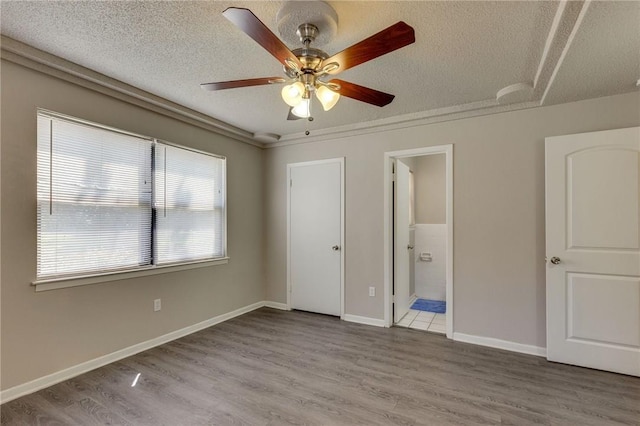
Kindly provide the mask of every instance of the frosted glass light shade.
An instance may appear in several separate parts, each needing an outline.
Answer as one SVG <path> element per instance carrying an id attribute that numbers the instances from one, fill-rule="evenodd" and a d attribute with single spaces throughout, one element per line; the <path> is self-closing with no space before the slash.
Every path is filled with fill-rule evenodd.
<path id="1" fill-rule="evenodd" d="M 298 117 L 302 118 L 306 118 L 310 117 L 310 109 L 311 99 L 309 98 L 305 98 L 307 99 L 302 99 L 299 104 L 294 107 L 293 108 L 291 112 Z"/>
<path id="2" fill-rule="evenodd" d="M 324 111 L 328 111 L 335 106 L 338 101 L 340 97 L 340 94 L 332 90 L 325 86 L 319 86 L 315 92 L 318 99 L 323 107 Z"/>
<path id="3" fill-rule="evenodd" d="M 282 90 L 281 93 L 283 99 L 286 104 L 292 107 L 296 107 L 302 100 L 305 89 L 303 84 L 300 82 L 296 82 L 289 85 L 285 85 Z"/>

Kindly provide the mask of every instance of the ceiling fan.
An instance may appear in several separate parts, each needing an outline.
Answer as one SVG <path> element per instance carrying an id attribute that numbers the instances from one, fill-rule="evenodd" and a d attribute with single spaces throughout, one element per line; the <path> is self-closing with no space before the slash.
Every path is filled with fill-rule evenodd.
<path id="1" fill-rule="evenodd" d="M 280 83 L 286 83 L 281 92 L 282 98 L 290 107 L 288 119 L 311 118 L 311 96 L 314 92 L 326 112 L 335 106 L 341 95 L 380 107 L 387 105 L 394 99 L 393 95 L 338 79 L 324 80 L 328 77 L 406 46 L 415 42 L 415 35 L 412 27 L 401 21 L 331 56 L 321 50 L 310 46 L 319 34 L 318 27 L 307 22 L 299 25 L 296 33 L 304 47 L 291 50 L 248 9 L 231 7 L 222 12 L 224 16 L 264 48 L 282 64 L 287 78 L 279 77 L 268 77 L 200 84 L 203 89 L 212 91 L 235 88 Z"/>

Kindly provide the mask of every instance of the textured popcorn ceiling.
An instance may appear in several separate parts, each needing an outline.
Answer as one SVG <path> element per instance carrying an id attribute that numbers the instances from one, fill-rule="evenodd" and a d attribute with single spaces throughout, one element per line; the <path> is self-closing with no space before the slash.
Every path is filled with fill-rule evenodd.
<path id="1" fill-rule="evenodd" d="M 495 105 L 496 93 L 504 87 L 518 83 L 533 85 L 540 67 L 545 64 L 548 78 L 540 80 L 536 92 L 548 104 L 637 90 L 635 83 L 640 77 L 640 2 L 593 2 L 577 17 L 581 6 L 575 6 L 575 19 L 553 19 L 563 4 L 556 2 L 460 2 L 456 1 L 330 2 L 338 14 L 338 29 L 335 38 L 321 48 L 331 55 L 401 20 L 416 28 L 416 43 L 339 74 L 339 78 L 397 95 L 390 105 L 380 108 L 343 97 L 334 109 L 324 113 L 316 102 L 313 122 L 286 120 L 287 108 L 280 98 L 280 85 L 275 85 L 206 92 L 200 89 L 199 83 L 283 75 L 279 63 L 251 39 L 222 16 L 222 11 L 229 6 L 249 8 L 277 35 L 276 15 L 283 2 L 146 1 L 30 2 L 13 1 L 1 3 L 1 31 L 4 35 L 195 110 L 253 133 L 261 132 L 287 136 L 298 134 L 305 130 L 318 131 L 335 128 L 363 127 L 363 123 L 432 115 L 441 110 L 467 110 Z M 545 48 L 550 32 L 561 40 Z M 570 39 L 569 47 L 561 38 L 563 33 Z"/>

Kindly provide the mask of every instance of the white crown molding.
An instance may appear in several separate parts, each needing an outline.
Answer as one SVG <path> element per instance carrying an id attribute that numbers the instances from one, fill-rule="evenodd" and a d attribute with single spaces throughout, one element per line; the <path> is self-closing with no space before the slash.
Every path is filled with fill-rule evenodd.
<path id="1" fill-rule="evenodd" d="M 64 80 L 143 108 L 228 137 L 244 143 L 263 148 L 265 144 L 254 139 L 251 133 L 206 115 L 97 72 L 2 35 L 1 40 L 1 58 L 36 71 Z"/>
<path id="2" fill-rule="evenodd" d="M 517 104 L 501 105 L 494 99 L 483 101 L 408 114 L 372 121 L 319 130 L 313 132 L 308 136 L 299 133 L 282 136 L 279 142 L 266 144 L 265 149 L 305 143 L 315 142 L 332 139 L 345 138 L 372 133 L 376 133 L 398 129 L 456 120 L 525 109 L 539 107 L 539 101 L 530 101 Z"/>
<path id="3" fill-rule="evenodd" d="M 36 71 L 61 79 L 163 115 L 179 120 L 260 148 L 272 148 L 290 145 L 328 140 L 422 125 L 535 107 L 539 106 L 539 102 L 535 101 L 509 105 L 501 105 L 494 99 L 401 115 L 373 121 L 357 123 L 315 131 L 309 137 L 302 133 L 298 133 L 279 136 L 278 142 L 264 143 L 259 140 L 259 136 L 235 127 L 117 80 L 2 35 L 1 40 L 1 58 Z"/>
<path id="4" fill-rule="evenodd" d="M 4 36 L 1 40 L 2 48 L 2 58 L 21 65 L 102 93 L 144 108 L 261 148 L 273 148 L 304 143 L 316 142 L 424 125 L 538 107 L 544 104 L 547 95 L 586 13 L 591 0 L 581 1 L 562 0 L 559 4 L 547 38 L 542 56 L 535 75 L 532 100 L 514 104 L 500 105 L 496 99 L 491 99 L 396 116 L 372 121 L 356 123 L 313 131 L 308 136 L 302 132 L 283 135 L 270 135 L 271 142 L 257 134 L 246 131 L 127 84 Z"/>
<path id="5" fill-rule="evenodd" d="M 546 85 L 544 92 L 540 98 L 540 104 L 543 105 L 550 90 L 554 82 L 558 72 L 582 23 L 592 0 L 587 0 L 584 2 L 571 2 L 570 4 L 575 7 L 570 7 L 569 9 L 572 15 L 571 17 L 573 22 L 573 26 L 565 25 L 564 32 L 568 32 L 569 34 L 562 48 L 560 55 L 557 60 L 553 69 L 553 71 Z M 574 21 L 572 16 L 577 14 Z"/>
<path id="6" fill-rule="evenodd" d="M 562 64 L 568 50 L 581 24 L 590 4 L 590 0 L 584 1 L 571 1 L 563 0 L 559 4 L 545 44 L 545 47 L 536 74 L 534 81 L 534 98 L 539 100 L 542 106 L 549 91 Z"/>
<path id="7" fill-rule="evenodd" d="M 534 88 L 540 86 L 539 82 L 542 75 L 546 68 L 545 65 L 551 62 L 550 57 L 551 59 L 552 46 L 558 39 L 559 28 L 561 27 L 561 21 L 567 4 L 567 0 L 562 0 L 558 5 L 549 33 L 546 40 L 545 45 L 534 80 Z"/>

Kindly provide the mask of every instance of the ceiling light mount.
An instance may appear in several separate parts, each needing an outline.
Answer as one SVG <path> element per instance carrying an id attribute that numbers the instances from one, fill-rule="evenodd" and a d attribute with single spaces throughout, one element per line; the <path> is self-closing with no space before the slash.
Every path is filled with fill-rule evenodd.
<path id="1" fill-rule="evenodd" d="M 315 40 L 319 33 L 318 27 L 312 24 L 308 23 L 304 23 L 299 25 L 296 33 L 299 38 L 301 43 L 308 47 L 309 44 Z"/>
<path id="2" fill-rule="evenodd" d="M 302 22 L 315 27 L 317 31 L 312 40 L 316 46 L 323 46 L 331 42 L 337 34 L 338 20 L 338 15 L 331 5 L 324 1 L 285 1 L 277 14 L 276 19 L 277 26 L 280 38 L 290 45 L 294 45 L 299 43 L 300 36 L 297 31 L 300 27 Z"/>

